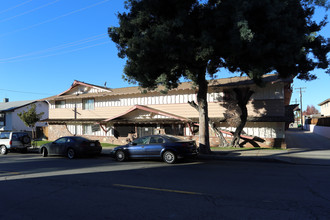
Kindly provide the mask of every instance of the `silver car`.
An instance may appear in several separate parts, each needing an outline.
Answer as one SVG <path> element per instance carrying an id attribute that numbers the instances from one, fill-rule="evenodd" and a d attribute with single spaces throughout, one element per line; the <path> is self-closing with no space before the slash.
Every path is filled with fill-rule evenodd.
<path id="1" fill-rule="evenodd" d="M 0 132 L 0 152 L 3 156 L 4 155 L 8 153 L 8 151 L 14 150 L 18 150 L 24 153 L 27 152 L 27 148 L 30 147 L 31 147 L 31 139 L 27 132 Z"/>

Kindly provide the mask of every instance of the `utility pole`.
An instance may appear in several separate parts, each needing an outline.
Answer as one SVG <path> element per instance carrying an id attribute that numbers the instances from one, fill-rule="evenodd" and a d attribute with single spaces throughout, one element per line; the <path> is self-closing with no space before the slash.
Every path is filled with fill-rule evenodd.
<path id="1" fill-rule="evenodd" d="M 303 118 L 302 111 L 303 113 L 302 108 L 303 108 L 302 105 L 302 92 L 306 92 L 302 90 L 307 88 L 305 87 L 299 87 L 301 88 L 296 88 L 294 89 L 299 90 L 300 94 L 300 113 L 301 127 L 302 131 L 303 129 Z"/>

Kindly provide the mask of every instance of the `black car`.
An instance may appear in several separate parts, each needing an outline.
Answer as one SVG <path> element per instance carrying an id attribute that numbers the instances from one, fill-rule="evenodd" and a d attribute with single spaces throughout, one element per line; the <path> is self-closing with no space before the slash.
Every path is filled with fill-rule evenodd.
<path id="1" fill-rule="evenodd" d="M 177 159 L 184 158 L 197 158 L 197 150 L 195 141 L 189 139 L 188 141 L 179 139 L 178 138 L 166 135 L 151 135 L 139 138 L 128 144 L 114 148 L 110 155 L 118 161 L 123 161 L 127 159 L 150 158 L 156 158 L 163 159 L 167 163 L 171 164 L 176 162 Z"/>
<path id="2" fill-rule="evenodd" d="M 47 157 L 49 155 L 64 155 L 71 159 L 75 158 L 76 156 L 87 155 L 98 155 L 101 153 L 102 149 L 100 142 L 97 140 L 90 140 L 82 137 L 76 136 L 65 136 L 67 137 L 62 137 L 52 142 L 45 144 L 40 147 L 40 153 L 41 153 L 43 157 Z"/>

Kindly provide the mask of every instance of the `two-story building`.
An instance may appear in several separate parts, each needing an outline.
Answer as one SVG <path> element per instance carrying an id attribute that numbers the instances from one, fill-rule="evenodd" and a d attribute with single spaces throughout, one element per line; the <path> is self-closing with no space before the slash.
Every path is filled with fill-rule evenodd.
<path id="1" fill-rule="evenodd" d="M 330 116 L 330 98 L 328 99 L 327 99 L 319 104 L 318 105 L 320 106 L 321 110 L 321 115 L 324 116 Z"/>
<path id="2" fill-rule="evenodd" d="M 42 119 L 47 119 L 48 115 L 49 105 L 44 101 L 39 101 L 35 100 L 29 101 L 18 101 L 10 102 L 8 98 L 5 98 L 4 101 L 0 103 L 0 131 L 24 131 L 31 132 L 32 128 L 26 126 L 23 121 L 19 118 L 18 113 L 26 112 L 33 104 L 36 105 L 36 113 L 40 113 L 43 112 Z M 42 138 L 44 127 L 48 125 L 43 122 L 37 122 L 36 125 L 37 136 Z"/>
<path id="3" fill-rule="evenodd" d="M 47 120 L 49 127 L 48 133 L 50 141 L 65 135 L 80 135 L 103 142 L 118 144 L 125 144 L 129 138 L 151 134 L 170 134 L 198 140 L 198 112 L 188 104 L 188 101 L 196 101 L 196 89 L 191 82 L 183 82 L 175 89 L 170 90 L 165 94 L 157 90 L 145 93 L 138 87 L 130 87 L 113 89 L 78 81 L 74 81 L 69 89 L 57 95 L 44 99 L 49 102 L 49 116 Z M 278 79 L 277 75 L 273 74 L 264 76 L 266 87 L 258 87 L 247 77 L 235 77 L 223 79 L 210 80 L 207 97 L 209 116 L 220 130 L 234 131 L 234 127 L 227 123 L 224 116 L 226 109 L 226 93 L 234 88 L 250 88 L 254 93 L 247 104 L 248 118 L 244 131 L 244 135 L 251 137 L 247 142 L 252 143 L 253 146 L 284 147 L 285 129 L 290 120 L 286 113 L 286 106 L 290 104 L 292 79 Z M 211 145 L 217 146 L 218 140 L 211 130 Z"/>

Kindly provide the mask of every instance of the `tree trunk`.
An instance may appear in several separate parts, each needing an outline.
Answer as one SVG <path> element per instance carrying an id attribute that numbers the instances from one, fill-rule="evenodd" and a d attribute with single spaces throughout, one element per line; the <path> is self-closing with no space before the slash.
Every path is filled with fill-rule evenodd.
<path id="1" fill-rule="evenodd" d="M 239 146 L 240 136 L 242 131 L 245 126 L 247 119 L 248 114 L 246 104 L 247 106 L 247 103 L 254 92 L 248 88 L 244 89 L 241 89 L 235 88 L 234 91 L 236 95 L 237 103 L 241 111 L 240 120 L 240 122 L 235 131 L 233 135 L 233 138 L 231 144 L 233 147 L 237 147 Z"/>
<path id="2" fill-rule="evenodd" d="M 217 128 L 216 126 L 215 128 L 215 124 L 209 117 L 208 119 L 208 125 L 216 134 L 219 139 L 220 145 L 222 147 L 228 147 L 229 145 L 229 144 L 224 137 L 222 133 L 223 132 L 220 132 Z M 188 103 L 195 109 L 197 110 L 195 111 L 199 111 L 198 105 L 193 101 L 189 102 L 188 100 Z"/>
<path id="3" fill-rule="evenodd" d="M 199 115 L 199 148 L 201 153 L 208 154 L 211 152 L 210 149 L 209 135 L 208 122 L 208 111 L 207 94 L 208 84 L 205 78 L 205 73 L 203 74 L 199 74 L 198 80 L 198 84 L 199 88 L 197 94 L 197 100 Z"/>

